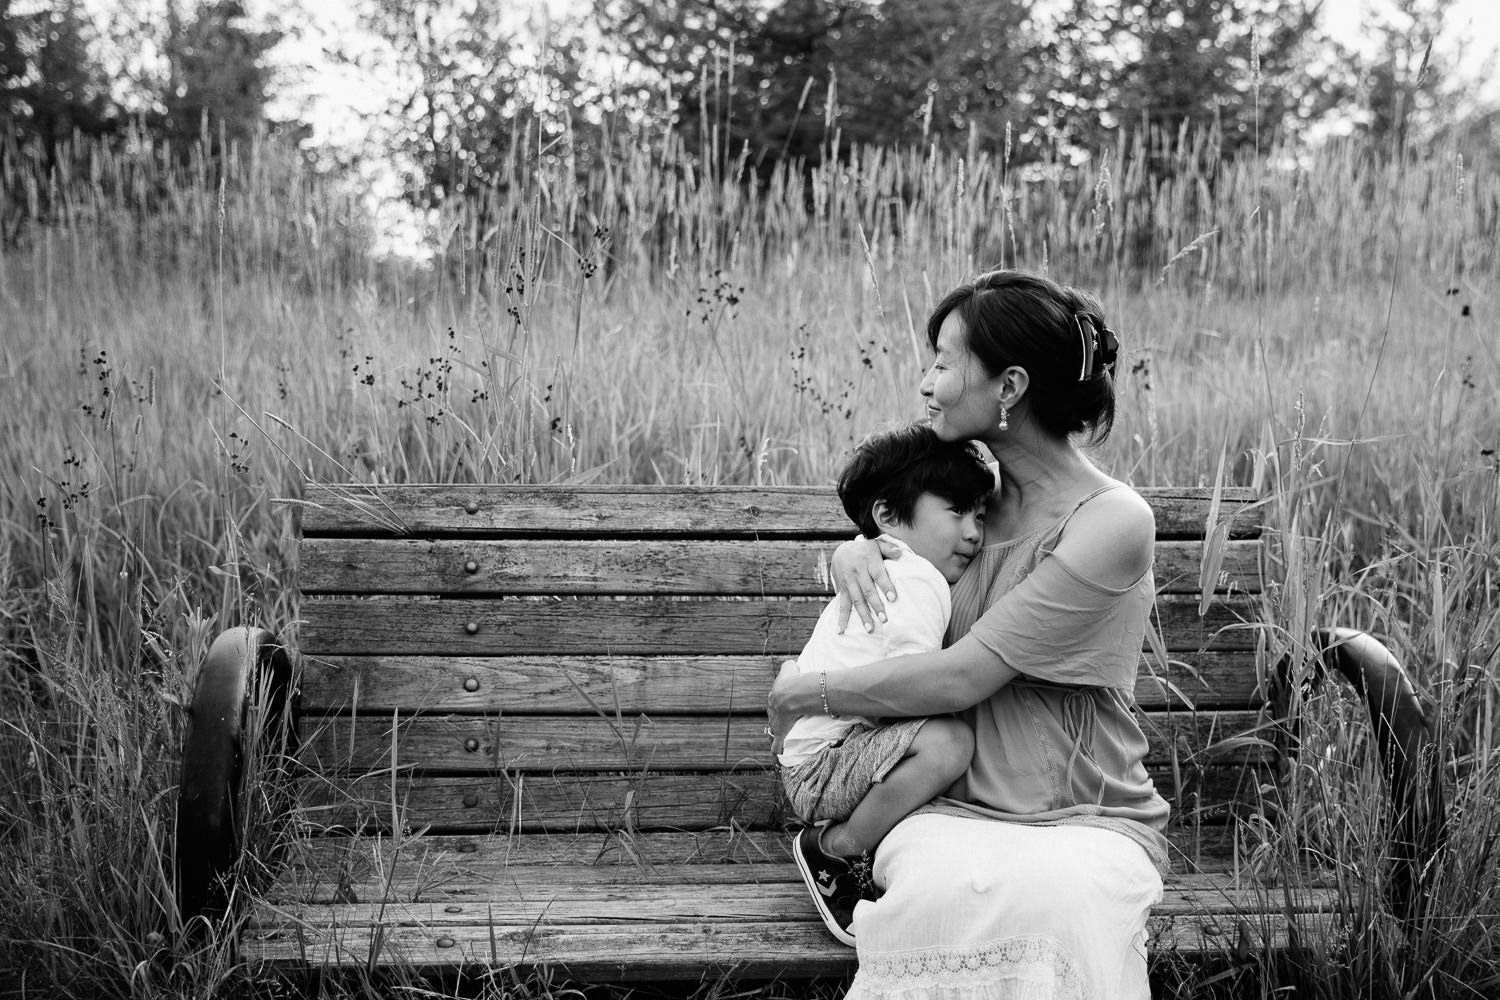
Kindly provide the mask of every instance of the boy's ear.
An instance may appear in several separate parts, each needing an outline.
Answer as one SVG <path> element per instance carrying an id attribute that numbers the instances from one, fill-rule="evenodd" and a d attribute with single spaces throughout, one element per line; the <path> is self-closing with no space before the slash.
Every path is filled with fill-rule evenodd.
<path id="1" fill-rule="evenodd" d="M 894 516 L 888 503 L 883 499 L 878 499 L 873 504 L 871 514 L 874 521 L 882 532 L 888 532 L 891 527 L 900 525 L 899 520 Z"/>

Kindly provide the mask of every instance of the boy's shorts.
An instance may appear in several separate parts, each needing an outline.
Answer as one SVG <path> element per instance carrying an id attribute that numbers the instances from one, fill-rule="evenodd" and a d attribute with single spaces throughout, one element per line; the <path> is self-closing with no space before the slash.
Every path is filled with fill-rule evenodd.
<path id="1" fill-rule="evenodd" d="M 804 823 L 835 822 L 845 820 L 874 785 L 882 780 L 903 758 L 925 719 L 911 717 L 876 726 L 861 725 L 849 731 L 843 740 L 800 764 L 781 768 L 783 785 L 792 810 Z"/>

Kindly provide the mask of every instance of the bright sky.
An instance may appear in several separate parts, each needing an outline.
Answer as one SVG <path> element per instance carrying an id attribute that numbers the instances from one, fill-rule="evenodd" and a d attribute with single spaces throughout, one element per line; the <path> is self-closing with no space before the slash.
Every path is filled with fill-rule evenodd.
<path id="1" fill-rule="evenodd" d="M 1457 60 L 1460 72 L 1470 76 L 1478 89 L 1491 99 L 1500 99 L 1500 77 L 1496 76 L 1495 56 L 1500 47 L 1500 3 L 1495 0 L 1456 0 L 1445 23 L 1444 36 L 1437 45 Z M 1386 5 L 1365 0 L 1323 0 L 1323 22 L 1330 34 L 1355 47 L 1372 40 L 1362 26 L 1370 19 L 1372 10 L 1387 9 Z"/>

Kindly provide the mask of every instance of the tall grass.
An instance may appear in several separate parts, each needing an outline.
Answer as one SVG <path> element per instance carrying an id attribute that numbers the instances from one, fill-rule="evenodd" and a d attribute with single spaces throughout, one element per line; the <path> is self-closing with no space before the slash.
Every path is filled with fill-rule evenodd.
<path id="1" fill-rule="evenodd" d="M 1288 818 L 1263 836 L 1267 858 L 1349 858 L 1337 872 L 1350 915 L 1340 935 L 1307 938 L 1316 962 L 1253 969 L 1259 991 L 1291 980 L 1314 996 L 1397 995 L 1495 972 L 1493 841 L 1495 782 L 1500 363 L 1494 336 L 1500 178 L 1449 149 L 1393 165 L 1345 145 L 1205 168 L 1194 142 L 1128 145 L 1088 163 L 1016 166 L 973 150 L 857 150 L 847 164 L 775 172 L 763 188 L 695 171 L 668 133 L 584 171 L 564 159 L 520 161 L 482 203 L 427 219 L 436 258 L 429 267 L 377 258 L 375 224 L 358 199 L 275 143 L 257 144 L 226 169 L 191 150 L 80 151 L 76 175 L 3 177 L 39 219 L 0 259 L 0 388 L 0 761 L 0 976 L 26 994 L 201 995 L 240 980 L 225 942 L 186 950 L 166 864 L 182 712 L 196 666 L 216 631 L 240 622 L 287 630 L 295 620 L 293 506 L 304 480 L 826 483 L 848 445 L 886 421 L 916 415 L 925 310 L 950 283 L 984 265 L 1024 265 L 1099 291 L 1124 342 L 1118 429 L 1097 460 L 1137 484 L 1209 483 L 1221 452 L 1235 480 L 1264 486 L 1275 501 L 1267 657 L 1289 652 L 1306 621 L 1338 621 L 1385 635 L 1435 705 L 1453 749 L 1454 832 L 1428 920 L 1414 940 L 1389 931 L 1376 884 L 1387 826 L 1364 726 L 1335 692 L 1315 703 Z"/>

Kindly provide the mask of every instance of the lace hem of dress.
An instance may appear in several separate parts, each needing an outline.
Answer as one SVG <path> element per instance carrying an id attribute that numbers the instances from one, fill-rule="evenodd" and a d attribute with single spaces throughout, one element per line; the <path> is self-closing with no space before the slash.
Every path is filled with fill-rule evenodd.
<path id="1" fill-rule="evenodd" d="M 966 948 L 934 948 L 861 956 L 858 971 L 846 1000 L 915 1000 L 919 998 L 945 998 L 949 1000 L 1083 1000 L 1087 996 L 1083 979 L 1070 955 L 1055 939 L 1043 936 L 1018 936 Z"/>

